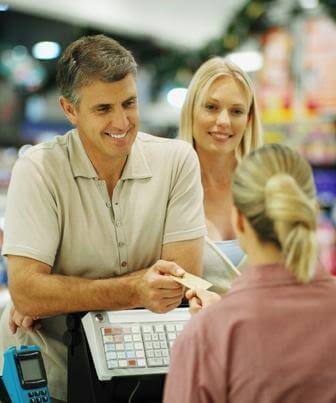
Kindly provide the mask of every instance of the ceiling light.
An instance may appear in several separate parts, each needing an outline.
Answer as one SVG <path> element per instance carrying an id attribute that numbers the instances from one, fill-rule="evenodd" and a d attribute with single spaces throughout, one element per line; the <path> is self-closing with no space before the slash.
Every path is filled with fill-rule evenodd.
<path id="1" fill-rule="evenodd" d="M 318 7 L 319 3 L 319 1 L 317 0 L 300 0 L 300 4 L 302 8 L 307 9 L 313 9 Z"/>
<path id="2" fill-rule="evenodd" d="M 228 57 L 231 61 L 237 65 L 243 70 L 247 72 L 251 72 L 259 70 L 262 67 L 263 63 L 263 58 L 261 53 L 257 51 L 246 51 L 244 52 L 238 52 L 229 54 Z"/>
<path id="3" fill-rule="evenodd" d="M 60 54 L 61 48 L 59 44 L 55 42 L 43 41 L 45 42 L 39 42 L 34 45 L 32 49 L 32 53 L 33 55 L 36 59 L 45 60 L 49 60 L 57 58 Z"/>
<path id="4" fill-rule="evenodd" d="M 186 88 L 174 88 L 169 91 L 167 95 L 167 100 L 169 103 L 171 105 L 178 108 L 181 108 L 184 102 L 186 96 L 187 90 Z"/>

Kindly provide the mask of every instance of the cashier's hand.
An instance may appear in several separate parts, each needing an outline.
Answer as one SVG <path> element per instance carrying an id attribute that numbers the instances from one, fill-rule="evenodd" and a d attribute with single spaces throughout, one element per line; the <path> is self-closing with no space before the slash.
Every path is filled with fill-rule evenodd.
<path id="1" fill-rule="evenodd" d="M 186 292 L 186 297 L 189 301 L 189 311 L 192 315 L 198 312 L 202 309 L 207 307 L 221 300 L 221 296 L 213 292 L 197 288 L 196 290 L 191 290 L 191 289 Z"/>
<path id="2" fill-rule="evenodd" d="M 40 328 L 42 326 L 41 325 L 38 319 L 27 316 L 21 314 L 16 310 L 14 306 L 13 306 L 10 311 L 9 318 L 9 326 L 12 333 L 15 334 L 18 328 L 22 328 L 24 330 L 28 330 L 32 331 Z"/>
<path id="3" fill-rule="evenodd" d="M 186 272 L 174 262 L 159 260 L 155 264 L 145 271 L 137 285 L 137 289 L 140 305 L 156 313 L 165 313 L 179 306 L 184 295 L 184 287 L 172 279 L 168 274 L 180 277 Z"/>

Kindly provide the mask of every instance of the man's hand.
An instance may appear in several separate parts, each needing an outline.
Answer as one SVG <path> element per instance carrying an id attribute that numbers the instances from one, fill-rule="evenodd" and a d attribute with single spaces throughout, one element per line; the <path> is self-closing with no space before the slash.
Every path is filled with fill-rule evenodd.
<path id="1" fill-rule="evenodd" d="M 191 290 L 191 289 L 186 292 L 186 297 L 189 301 L 189 310 L 192 315 L 198 312 L 202 309 L 207 307 L 221 300 L 221 299 L 220 295 L 216 294 L 216 293 L 201 289 Z"/>
<path id="2" fill-rule="evenodd" d="M 10 311 L 9 320 L 9 326 L 12 333 L 15 334 L 18 328 L 22 328 L 24 330 L 30 330 L 32 331 L 41 327 L 41 325 L 38 319 L 27 316 L 21 314 L 16 310 L 14 306 L 13 306 Z"/>
<path id="3" fill-rule="evenodd" d="M 168 274 L 180 277 L 186 272 L 174 262 L 159 260 L 144 273 L 137 285 L 137 292 L 139 297 L 140 305 L 156 313 L 165 313 L 177 307 L 181 302 L 184 295 L 184 287 L 172 279 Z"/>

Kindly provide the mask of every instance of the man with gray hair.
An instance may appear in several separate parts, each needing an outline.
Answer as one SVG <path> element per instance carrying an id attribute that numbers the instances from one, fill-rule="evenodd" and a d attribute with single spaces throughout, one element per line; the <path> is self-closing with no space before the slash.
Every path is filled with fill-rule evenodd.
<path id="1" fill-rule="evenodd" d="M 40 346 L 43 354 L 52 398 L 63 401 L 67 400 L 66 369 L 66 349 L 61 338 L 65 330 L 65 315 L 70 312 L 101 310 L 114 310 L 144 307 L 156 312 L 164 313 L 178 306 L 183 296 L 183 287 L 166 274 L 181 276 L 185 270 L 201 275 L 203 237 L 205 232 L 199 169 L 196 155 L 188 144 L 180 141 L 158 138 L 138 131 L 139 121 L 135 78 L 136 64 L 131 54 L 117 42 L 103 35 L 79 38 L 66 49 L 58 64 L 57 81 L 61 91 L 60 104 L 66 116 L 75 128 L 64 135 L 33 147 L 19 158 L 13 170 L 7 201 L 3 254 L 8 256 L 10 293 L 13 302 L 7 306 L 1 318 L 0 335 L 1 354 L 10 345 L 34 344 Z M 42 326 L 36 327 L 36 320 Z"/>

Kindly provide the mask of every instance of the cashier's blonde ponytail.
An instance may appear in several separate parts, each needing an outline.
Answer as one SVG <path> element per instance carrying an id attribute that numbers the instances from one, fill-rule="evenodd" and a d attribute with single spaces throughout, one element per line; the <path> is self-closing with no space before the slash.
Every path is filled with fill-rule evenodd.
<path id="1" fill-rule="evenodd" d="M 244 159 L 237 169 L 234 177 L 233 190 L 234 204 L 248 220 L 257 233 L 260 240 L 266 242 L 272 242 L 279 247 L 283 254 L 286 267 L 301 282 L 308 282 L 313 276 L 316 263 L 317 248 L 316 237 L 317 214 L 316 209 L 316 193 L 311 169 L 308 163 L 296 152 L 285 146 L 277 144 L 268 144 L 254 151 Z"/>

